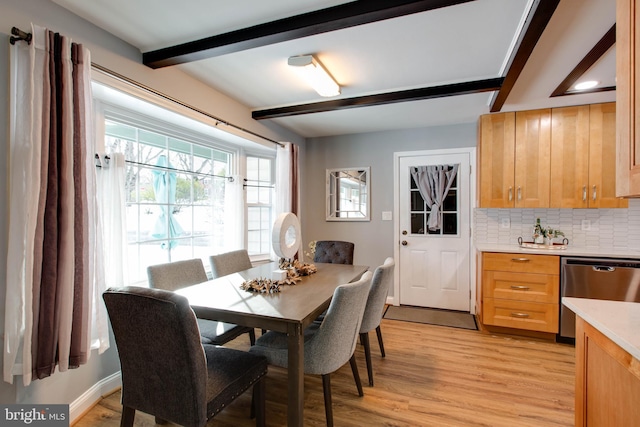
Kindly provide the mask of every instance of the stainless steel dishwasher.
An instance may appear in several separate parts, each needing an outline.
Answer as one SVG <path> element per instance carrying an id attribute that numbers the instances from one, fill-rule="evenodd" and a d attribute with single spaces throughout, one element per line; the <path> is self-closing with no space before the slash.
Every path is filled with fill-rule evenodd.
<path id="1" fill-rule="evenodd" d="M 601 258 L 561 257 L 561 296 L 607 300 L 640 302 L 640 260 Z M 570 341 L 575 340 L 575 314 L 560 303 L 560 324 L 559 341 Z"/>

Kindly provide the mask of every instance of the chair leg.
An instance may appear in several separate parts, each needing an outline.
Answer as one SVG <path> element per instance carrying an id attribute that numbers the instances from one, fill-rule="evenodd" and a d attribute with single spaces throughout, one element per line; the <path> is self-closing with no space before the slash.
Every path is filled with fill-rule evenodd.
<path id="1" fill-rule="evenodd" d="M 385 357 L 385 353 L 382 336 L 380 325 L 378 325 L 377 329 L 376 327 L 376 332 L 380 349 L 381 350 L 381 354 L 383 358 Z"/>
<path id="2" fill-rule="evenodd" d="M 255 345 L 256 337 L 254 328 L 249 331 L 250 343 L 252 346 Z"/>
<path id="3" fill-rule="evenodd" d="M 265 404 L 266 394 L 266 381 L 264 376 L 254 384 L 252 396 L 251 418 L 256 418 L 256 426 L 263 427 L 266 425 L 265 421 L 266 419 L 265 414 L 266 402 Z"/>
<path id="4" fill-rule="evenodd" d="M 352 355 L 350 359 L 350 363 L 355 382 L 357 387 L 359 396 L 361 397 L 364 395 L 362 386 L 357 366 L 355 357 L 355 353 L 354 355 Z"/>
<path id="5" fill-rule="evenodd" d="M 135 409 L 130 407 L 124 406 L 123 406 L 120 426 L 123 427 L 132 427 L 134 422 L 135 414 Z"/>
<path id="6" fill-rule="evenodd" d="M 371 352 L 369 338 L 368 333 L 360 333 L 360 339 L 363 344 L 364 349 L 368 375 L 369 381 L 369 386 L 374 386 L 373 377 L 372 363 L 371 356 Z"/>
<path id="7" fill-rule="evenodd" d="M 323 388 L 324 397 L 325 405 L 325 411 L 327 427 L 333 427 L 332 403 L 331 392 L 330 378 L 330 374 L 322 374 Z"/>

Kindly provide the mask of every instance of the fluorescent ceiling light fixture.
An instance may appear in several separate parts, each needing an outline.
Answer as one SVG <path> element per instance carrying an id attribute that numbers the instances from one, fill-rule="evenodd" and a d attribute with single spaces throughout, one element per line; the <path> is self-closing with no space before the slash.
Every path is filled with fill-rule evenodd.
<path id="1" fill-rule="evenodd" d="M 340 94 L 340 87 L 335 81 L 329 73 L 317 59 L 312 55 L 301 55 L 288 58 L 288 65 L 293 66 L 302 76 L 321 96 L 326 97 L 336 96 Z"/>
<path id="2" fill-rule="evenodd" d="M 597 81 L 592 80 L 590 81 L 585 81 L 577 84 L 573 87 L 577 90 L 584 90 L 593 88 L 597 86 L 599 82 Z"/>

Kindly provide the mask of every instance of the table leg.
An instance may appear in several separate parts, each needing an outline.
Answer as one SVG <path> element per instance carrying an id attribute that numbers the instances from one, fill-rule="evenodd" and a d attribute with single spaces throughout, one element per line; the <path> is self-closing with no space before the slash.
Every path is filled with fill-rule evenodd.
<path id="1" fill-rule="evenodd" d="M 296 426 L 303 427 L 304 388 L 304 343 L 301 325 L 297 324 L 293 324 L 289 326 L 288 337 L 288 427 Z"/>

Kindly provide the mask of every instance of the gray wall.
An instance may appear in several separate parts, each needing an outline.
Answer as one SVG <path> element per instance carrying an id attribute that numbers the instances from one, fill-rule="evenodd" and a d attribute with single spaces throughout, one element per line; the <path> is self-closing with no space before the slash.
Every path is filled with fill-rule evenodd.
<path id="1" fill-rule="evenodd" d="M 308 242 L 315 240 L 343 240 L 355 242 L 354 262 L 372 267 L 380 265 L 386 257 L 394 255 L 394 221 L 382 221 L 381 216 L 383 211 L 393 211 L 394 191 L 394 173 L 393 156 L 395 152 L 473 147 L 477 146 L 477 123 L 468 123 L 464 124 L 417 129 L 307 139 L 305 159 L 301 166 L 306 175 L 301 188 L 301 201 L 303 205 L 301 219 L 303 243 L 306 251 Z M 371 222 L 329 222 L 325 220 L 325 169 L 371 166 Z"/>
<path id="2" fill-rule="evenodd" d="M 74 15 L 49 0 L 0 0 L 0 100 L 0 153 L 0 252 L 0 335 L 4 330 L 4 308 L 5 304 L 8 213 L 8 107 L 8 92 L 9 72 L 8 59 L 10 30 L 14 26 L 29 32 L 31 23 L 71 36 L 74 42 L 85 44 L 91 52 L 92 61 L 114 71 L 237 125 L 276 140 L 289 141 L 304 146 L 304 139 L 273 124 L 266 125 L 253 120 L 248 108 L 218 92 L 214 91 L 175 68 L 170 67 L 162 70 L 151 70 L 141 64 L 141 53 L 135 48 Z M 28 387 L 22 386 L 22 377 L 16 377 L 13 385 L 0 381 L 0 403 L 72 403 L 100 381 L 119 370 L 119 364 L 113 340 L 111 348 L 100 356 L 94 350 L 88 364 L 64 373 L 57 372 L 50 378 L 35 381 Z"/>

